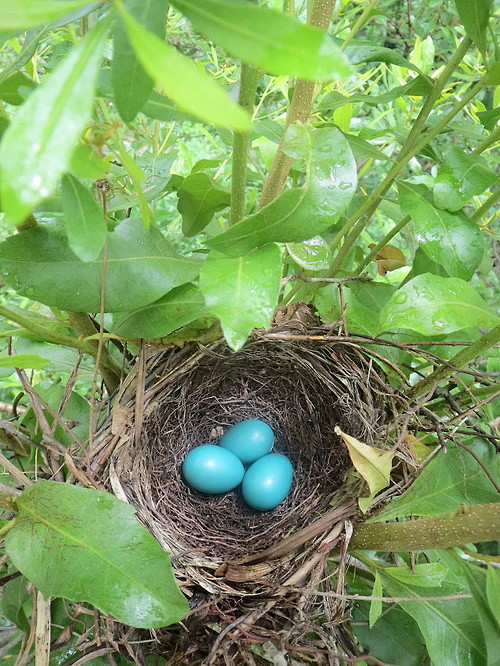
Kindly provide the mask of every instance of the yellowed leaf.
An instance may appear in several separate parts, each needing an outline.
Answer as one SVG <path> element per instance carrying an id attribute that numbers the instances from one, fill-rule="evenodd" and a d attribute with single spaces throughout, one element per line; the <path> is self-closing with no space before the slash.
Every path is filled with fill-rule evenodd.
<path id="1" fill-rule="evenodd" d="M 367 511 L 375 495 L 381 490 L 389 485 L 392 466 L 392 462 L 395 452 L 383 450 L 376 447 L 369 446 L 353 437 L 346 434 L 337 426 L 335 429 L 336 434 L 341 436 L 346 445 L 354 467 L 367 483 L 370 491 L 369 497 L 358 498 L 359 507 L 364 514 Z"/>

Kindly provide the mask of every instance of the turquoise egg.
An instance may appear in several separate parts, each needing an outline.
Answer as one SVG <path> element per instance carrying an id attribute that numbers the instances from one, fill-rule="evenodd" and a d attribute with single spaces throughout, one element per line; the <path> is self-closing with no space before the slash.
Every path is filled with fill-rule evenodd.
<path id="1" fill-rule="evenodd" d="M 252 464 L 247 470 L 243 479 L 242 488 L 243 499 L 253 508 L 262 511 L 272 510 L 283 501 L 291 488 L 293 477 L 293 467 L 288 458 L 281 454 L 273 453 L 264 456 Z"/>
<path id="2" fill-rule="evenodd" d="M 270 452 L 274 442 L 274 433 L 270 426 L 266 423 L 260 420 L 245 420 L 229 428 L 220 440 L 219 445 L 235 454 L 245 465 L 249 465 Z"/>
<path id="3" fill-rule="evenodd" d="M 203 493 L 212 494 L 224 493 L 233 489 L 241 483 L 245 472 L 242 462 L 230 451 L 215 445 L 202 445 L 190 451 L 183 462 L 182 473 L 187 483 L 193 488 Z"/>

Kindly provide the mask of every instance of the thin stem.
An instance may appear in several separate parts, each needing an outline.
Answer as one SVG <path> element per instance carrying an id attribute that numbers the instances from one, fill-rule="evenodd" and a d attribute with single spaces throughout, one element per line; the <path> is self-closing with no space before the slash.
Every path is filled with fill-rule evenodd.
<path id="1" fill-rule="evenodd" d="M 104 347 L 100 348 L 98 340 L 84 343 L 92 348 L 90 352 L 95 359 L 110 394 L 118 387 L 120 380 L 120 371 L 107 351 Z M 96 334 L 96 329 L 88 314 L 83 312 L 68 312 L 67 315 L 70 322 L 77 333 L 83 337 L 88 337 Z"/>
<path id="2" fill-rule="evenodd" d="M 247 165 L 250 142 L 250 136 L 249 132 L 235 132 L 233 139 L 232 164 L 231 199 L 231 224 L 234 224 L 245 216 L 246 198 L 246 185 Z M 242 63 L 241 67 L 240 86 L 238 103 L 252 115 L 254 108 L 255 97 L 260 74 L 260 70 L 253 66 Z"/>
<path id="3" fill-rule="evenodd" d="M 389 189 L 403 167 L 436 135 L 442 130 L 441 122 L 419 142 L 415 143 L 425 126 L 428 117 L 432 111 L 444 87 L 471 45 L 471 39 L 465 37 L 439 77 L 436 81 L 433 90 L 424 104 L 418 116 L 401 149 L 397 159 L 383 181 L 371 196 L 346 223 L 344 233 L 349 233 L 342 248 L 336 258 L 329 273 L 333 275 L 340 267 L 351 248 L 366 225 L 369 219 L 378 206 L 383 197 Z M 447 115 L 445 124 L 468 103 L 469 99 L 464 98 L 461 103 L 454 106 L 451 112 Z M 459 105 L 464 102 L 463 106 Z"/>
<path id="4" fill-rule="evenodd" d="M 13 526 L 14 528 L 15 520 L 17 519 L 13 519 L 8 522 L 1 528 L 0 529 L 0 539 L 4 537 L 10 530 Z M 9 502 L 8 506 L 3 508 L 13 509 L 13 504 L 11 500 L 11 498 L 9 498 Z M 0 499 L 0 506 L 4 506 L 3 505 Z"/>
<path id="5" fill-rule="evenodd" d="M 476 222 L 482 218 L 484 214 L 500 200 L 500 190 L 495 191 L 497 192 L 492 193 L 488 199 L 471 215 L 470 219 L 475 222 Z"/>
<path id="6" fill-rule="evenodd" d="M 406 215 L 388 232 L 380 242 L 375 245 L 371 251 L 362 261 L 357 267 L 355 272 L 359 275 L 369 264 L 386 245 L 410 222 L 411 218 L 409 215 Z"/>
<path id="7" fill-rule="evenodd" d="M 356 550 L 370 550 L 388 552 L 402 552 L 432 549 L 442 549 L 460 546 L 470 543 L 474 543 L 497 540 L 500 533 L 500 504 L 492 504 L 465 506 L 457 511 L 421 519 L 395 523 L 364 523 L 355 528 L 353 536 L 349 545 L 349 551 Z"/>
<path id="8" fill-rule="evenodd" d="M 281 193 L 290 170 L 293 160 L 283 152 L 283 145 L 286 129 L 291 123 L 298 121 L 305 123 L 308 119 L 311 112 L 314 99 L 315 82 L 307 80 L 298 80 L 295 86 L 292 100 L 288 110 L 285 126 L 272 166 L 264 183 L 259 204 L 259 209 L 270 203 Z M 335 0 L 314 0 L 313 6 L 309 23 L 314 26 L 327 30 L 331 20 Z"/>
<path id="9" fill-rule="evenodd" d="M 500 125 L 498 125 L 489 135 L 484 138 L 472 152 L 472 154 L 480 154 L 483 152 L 498 140 L 500 139 Z"/>
<path id="10" fill-rule="evenodd" d="M 348 36 L 343 43 L 340 50 L 344 51 L 355 36 L 363 27 L 368 20 L 373 7 L 377 4 L 378 0 L 370 0 L 370 1 L 352 28 Z"/>
<path id="11" fill-rule="evenodd" d="M 457 368 L 461 368 L 469 364 L 500 341 L 500 324 L 478 340 L 459 352 L 450 359 L 441 365 L 429 375 L 413 386 L 409 393 L 410 399 L 415 399 L 432 391 L 435 385 L 447 378 L 455 373 Z"/>
<path id="12" fill-rule="evenodd" d="M 25 316 L 0 304 L 0 315 L 11 321 L 17 323 L 27 330 L 40 336 L 51 342 L 61 345 L 76 349 L 88 354 L 94 355 L 94 352 L 90 344 L 79 340 L 75 338 L 58 333 L 36 322 Z"/>

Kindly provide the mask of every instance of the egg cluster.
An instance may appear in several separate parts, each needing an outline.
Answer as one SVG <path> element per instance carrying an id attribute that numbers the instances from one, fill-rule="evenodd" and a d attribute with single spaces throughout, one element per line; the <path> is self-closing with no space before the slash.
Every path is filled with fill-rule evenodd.
<path id="1" fill-rule="evenodd" d="M 249 506 L 257 510 L 266 511 L 273 509 L 283 501 L 291 488 L 293 477 L 293 469 L 288 457 L 278 453 L 271 453 L 274 442 L 274 434 L 269 425 L 259 420 L 245 420 L 228 429 L 221 439 L 218 445 L 202 445 L 190 451 L 183 462 L 182 470 L 185 480 L 193 488 L 206 494 L 217 494 L 231 491 L 241 483 L 241 490 L 244 499 Z"/>

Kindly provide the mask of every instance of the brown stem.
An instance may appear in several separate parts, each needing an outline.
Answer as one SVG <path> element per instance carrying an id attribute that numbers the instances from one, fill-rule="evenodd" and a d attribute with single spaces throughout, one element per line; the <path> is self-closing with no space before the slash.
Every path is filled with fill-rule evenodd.
<path id="1" fill-rule="evenodd" d="M 420 519 L 396 523 L 364 523 L 355 528 L 354 533 L 349 545 L 349 550 L 370 550 L 388 552 L 402 552 L 432 549 L 442 549 L 460 546 L 470 543 L 475 543 L 500 539 L 500 504 L 494 503 L 479 505 L 467 506 L 463 505 L 458 511 Z"/>
<path id="2" fill-rule="evenodd" d="M 264 183 L 259 204 L 259 209 L 270 203 L 279 195 L 283 188 L 292 164 L 293 159 L 284 154 L 282 148 L 286 129 L 291 123 L 299 121 L 305 123 L 308 119 L 311 112 L 314 99 L 315 82 L 308 80 L 297 80 L 293 95 L 286 117 L 285 130 L 282 135 L 279 146 L 269 173 Z M 315 0 L 310 17 L 309 24 L 321 28 L 326 31 L 330 23 L 335 0 Z"/>

